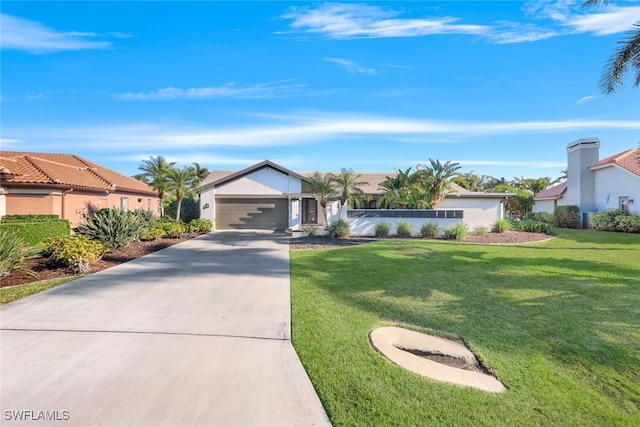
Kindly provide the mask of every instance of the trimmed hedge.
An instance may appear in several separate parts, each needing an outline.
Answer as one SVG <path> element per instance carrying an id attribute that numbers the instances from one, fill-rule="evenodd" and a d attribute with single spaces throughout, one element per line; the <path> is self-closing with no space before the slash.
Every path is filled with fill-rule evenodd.
<path id="1" fill-rule="evenodd" d="M 54 220 L 49 219 L 38 222 L 22 222 L 12 221 L 0 223 L 0 230 L 13 231 L 28 245 L 36 245 L 46 238 L 68 236 L 70 233 L 70 225 L 68 220 L 62 220 L 57 218 Z"/>
<path id="2" fill-rule="evenodd" d="M 618 209 L 614 210 L 608 210 L 592 214 L 591 216 L 590 225 L 591 228 L 599 231 L 608 231 L 632 233 L 640 233 L 640 214 L 630 212 Z"/>
<path id="3" fill-rule="evenodd" d="M 554 216 L 556 221 L 556 225 L 561 228 L 579 229 L 581 221 L 580 220 L 580 210 L 578 206 L 572 205 L 567 205 L 565 206 L 557 206 L 554 210 Z"/>
<path id="4" fill-rule="evenodd" d="M 18 215 L 5 215 L 0 221 L 1 223 L 10 222 L 39 222 L 54 221 L 59 220 L 59 216 L 54 214 L 22 214 Z"/>

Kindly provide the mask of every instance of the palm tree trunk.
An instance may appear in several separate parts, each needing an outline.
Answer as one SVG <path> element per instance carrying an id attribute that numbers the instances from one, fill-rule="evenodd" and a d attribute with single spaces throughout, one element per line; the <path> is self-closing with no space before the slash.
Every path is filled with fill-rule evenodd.
<path id="1" fill-rule="evenodd" d="M 180 219 L 181 208 L 182 198 L 176 200 L 178 201 L 177 207 L 176 220 L 179 221 Z"/>

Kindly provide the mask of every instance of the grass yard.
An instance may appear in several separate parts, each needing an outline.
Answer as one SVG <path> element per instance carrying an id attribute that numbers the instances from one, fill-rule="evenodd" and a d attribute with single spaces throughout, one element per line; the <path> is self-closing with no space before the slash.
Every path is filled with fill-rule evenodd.
<path id="1" fill-rule="evenodd" d="M 550 241 L 518 246 L 475 245 L 441 241 L 394 240 L 336 249 L 291 251 L 293 342 L 334 426 L 416 426 L 431 425 L 470 426 L 640 426 L 640 235 L 569 230 L 559 230 L 559 235 Z M 367 333 L 382 325 L 397 325 L 464 339 L 474 352 L 493 368 L 509 391 L 496 394 L 426 379 L 393 365 L 370 346 Z"/>
<path id="2" fill-rule="evenodd" d="M 25 297 L 29 296 L 66 283 L 82 276 L 73 276 L 71 277 L 66 277 L 44 280 L 34 282 L 0 289 L 0 305 L 6 304 Z"/>

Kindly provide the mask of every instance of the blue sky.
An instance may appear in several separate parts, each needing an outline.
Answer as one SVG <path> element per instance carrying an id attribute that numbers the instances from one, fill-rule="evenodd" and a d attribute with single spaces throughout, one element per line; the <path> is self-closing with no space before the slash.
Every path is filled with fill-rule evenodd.
<path id="1" fill-rule="evenodd" d="M 597 85 L 604 65 L 631 24 L 640 19 L 640 1 L 612 1 L 608 7 L 581 8 L 581 1 L 319 2 L 2 2 L 1 102 L 1 150 L 73 153 L 132 176 L 143 159 L 160 154 L 181 165 L 197 162 L 210 169 L 239 169 L 268 158 L 296 171 L 339 170 L 344 167 L 365 172 L 388 171 L 427 162 L 429 158 L 461 162 L 463 170 L 500 177 L 557 177 L 566 164 L 566 144 L 583 137 L 600 137 L 602 158 L 637 146 L 640 139 L 640 89 L 632 86 L 632 75 L 626 75 L 625 84 L 615 95 L 602 96 Z"/>

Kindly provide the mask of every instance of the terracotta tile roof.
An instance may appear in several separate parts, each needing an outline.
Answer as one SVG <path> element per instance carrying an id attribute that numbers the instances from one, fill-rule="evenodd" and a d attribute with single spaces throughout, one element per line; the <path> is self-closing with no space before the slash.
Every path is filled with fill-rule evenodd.
<path id="1" fill-rule="evenodd" d="M 146 184 L 75 155 L 67 154 L 15 152 L 0 151 L 0 173 L 3 183 L 30 184 L 44 185 L 67 186 L 80 189 L 113 191 L 118 190 L 146 194 L 158 194 L 153 188 Z"/>
<path id="2" fill-rule="evenodd" d="M 635 174 L 640 176 L 640 163 L 638 159 L 640 156 L 640 148 L 635 148 L 623 152 L 606 158 L 601 160 L 593 165 L 590 166 L 590 169 L 597 169 L 600 167 L 608 165 L 613 164 L 620 166 L 630 171 Z"/>
<path id="3" fill-rule="evenodd" d="M 534 196 L 534 200 L 557 199 L 561 198 L 567 187 L 567 182 L 562 183 L 544 190 L 540 192 Z"/>

